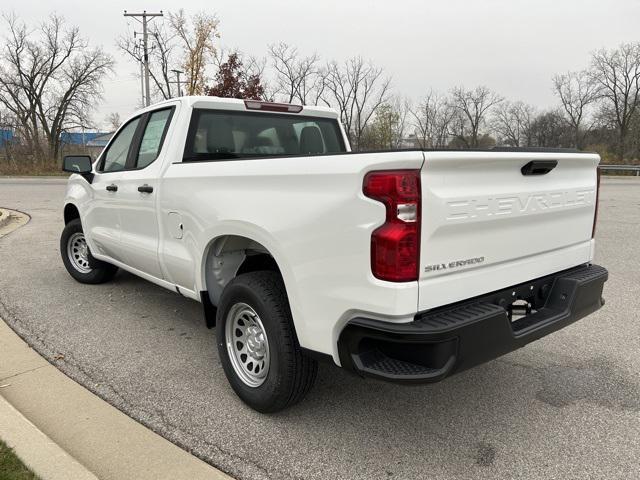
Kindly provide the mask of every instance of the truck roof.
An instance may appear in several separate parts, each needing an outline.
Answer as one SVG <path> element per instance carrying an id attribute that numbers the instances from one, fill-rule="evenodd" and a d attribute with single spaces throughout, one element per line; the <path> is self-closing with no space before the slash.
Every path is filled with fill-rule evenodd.
<path id="1" fill-rule="evenodd" d="M 245 100 L 241 99 L 217 97 L 213 96 L 182 96 L 156 103 L 142 110 L 142 112 L 155 109 L 159 106 L 172 103 L 179 102 L 193 108 L 206 108 L 227 110 L 240 111 L 260 111 L 258 110 L 251 110 L 247 108 Z M 323 106 L 310 106 L 304 105 L 299 112 L 279 112 L 286 115 L 299 115 L 314 116 L 328 118 L 339 118 L 338 114 L 334 109 Z M 297 105 L 295 104 L 285 104 L 279 103 L 276 105 Z M 267 104 L 271 102 L 261 102 Z"/>

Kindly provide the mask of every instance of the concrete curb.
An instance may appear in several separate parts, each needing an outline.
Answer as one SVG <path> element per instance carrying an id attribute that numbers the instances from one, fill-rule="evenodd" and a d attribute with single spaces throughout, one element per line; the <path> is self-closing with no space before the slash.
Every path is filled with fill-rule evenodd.
<path id="1" fill-rule="evenodd" d="M 0 436 L 21 460 L 40 478 L 48 480 L 97 480 L 97 477 L 70 456 L 29 421 L 0 395 L 0 417 L 2 426 Z"/>

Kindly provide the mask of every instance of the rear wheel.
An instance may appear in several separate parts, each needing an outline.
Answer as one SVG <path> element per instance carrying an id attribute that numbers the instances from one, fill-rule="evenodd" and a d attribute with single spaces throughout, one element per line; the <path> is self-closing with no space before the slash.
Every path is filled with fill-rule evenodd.
<path id="1" fill-rule="evenodd" d="M 94 284 L 103 283 L 113 278 L 118 268 L 110 264 L 96 259 L 92 256 L 84 235 L 80 219 L 74 219 L 65 226 L 60 239 L 60 249 L 63 262 L 67 270 L 72 277 L 81 283 Z"/>
<path id="2" fill-rule="evenodd" d="M 223 293 L 218 310 L 218 317 L 216 322 L 218 350 L 224 371 L 233 389 L 243 401 L 256 410 L 265 413 L 279 411 L 300 401 L 312 387 L 317 373 L 317 362 L 302 353 L 294 330 L 286 294 L 282 280 L 276 272 L 262 271 L 239 275 L 228 284 Z"/>

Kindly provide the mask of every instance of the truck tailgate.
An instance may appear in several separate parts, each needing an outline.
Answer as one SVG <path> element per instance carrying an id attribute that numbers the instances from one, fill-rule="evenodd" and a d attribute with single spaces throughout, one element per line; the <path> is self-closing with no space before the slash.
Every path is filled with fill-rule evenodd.
<path id="1" fill-rule="evenodd" d="M 591 261 L 592 254 L 592 230 L 596 200 L 598 155 L 573 153 L 473 152 L 425 152 L 425 160 L 421 175 L 422 191 L 421 269 L 419 280 L 419 311 L 469 298 L 520 283 Z M 558 165 L 546 174 L 526 175 L 520 170 L 530 161 L 556 161 Z"/>

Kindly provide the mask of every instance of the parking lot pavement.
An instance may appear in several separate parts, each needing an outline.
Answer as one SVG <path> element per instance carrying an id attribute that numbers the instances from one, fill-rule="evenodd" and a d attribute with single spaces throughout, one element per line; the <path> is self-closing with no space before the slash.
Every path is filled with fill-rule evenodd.
<path id="1" fill-rule="evenodd" d="M 603 479 L 637 478 L 640 471 L 640 297 L 640 262 L 637 254 L 640 236 L 640 181 L 632 179 L 603 179 L 596 261 L 610 269 L 610 278 L 605 287 L 606 306 L 602 310 L 561 331 L 502 358 L 431 386 L 405 387 L 356 378 L 330 365 L 321 365 L 317 384 L 305 401 L 290 410 L 271 416 L 257 414 L 240 403 L 228 386 L 217 357 L 213 332 L 205 328 L 199 304 L 121 272 L 112 283 L 96 286 L 77 284 L 64 270 L 58 252 L 64 182 L 57 180 L 0 180 L 0 206 L 25 211 L 33 217 L 30 223 L 0 241 L 0 315 L 29 343 L 71 377 L 160 434 L 234 476 L 245 479 L 277 478 L 440 479 L 516 478 Z"/>

